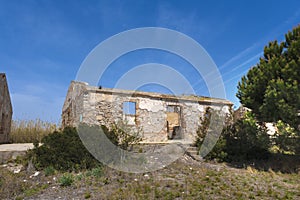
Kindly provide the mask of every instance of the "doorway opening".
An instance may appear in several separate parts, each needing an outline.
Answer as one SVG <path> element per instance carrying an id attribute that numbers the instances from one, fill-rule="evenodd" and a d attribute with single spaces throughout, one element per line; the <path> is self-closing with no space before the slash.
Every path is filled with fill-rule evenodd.
<path id="1" fill-rule="evenodd" d="M 168 105 L 167 108 L 167 125 L 168 139 L 182 139 L 182 135 L 181 120 L 180 115 L 181 117 L 181 107 L 176 105 Z"/>

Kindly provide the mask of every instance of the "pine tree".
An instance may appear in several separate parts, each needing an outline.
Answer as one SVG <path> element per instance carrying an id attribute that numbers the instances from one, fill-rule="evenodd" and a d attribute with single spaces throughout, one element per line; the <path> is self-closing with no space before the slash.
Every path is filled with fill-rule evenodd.
<path id="1" fill-rule="evenodd" d="M 270 42 L 264 49 L 264 54 L 257 65 L 250 69 L 246 76 L 243 76 L 238 85 L 238 89 L 237 96 L 243 105 L 251 109 L 258 119 L 265 122 L 276 122 L 280 120 L 288 124 L 297 129 L 300 123 L 300 118 L 298 114 L 300 110 L 300 33 L 300 25 L 299 25 L 285 35 L 285 41 L 280 43 L 276 41 Z"/>

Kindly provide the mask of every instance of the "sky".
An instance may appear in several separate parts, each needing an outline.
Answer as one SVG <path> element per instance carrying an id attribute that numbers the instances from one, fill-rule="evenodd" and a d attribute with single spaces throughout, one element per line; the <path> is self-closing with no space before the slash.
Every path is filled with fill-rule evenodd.
<path id="1" fill-rule="evenodd" d="M 300 23 L 300 0 L 276 1 L 251 0 L 247 1 L 188 1 L 158 1 L 154 0 L 136 1 L 128 0 L 124 1 L 66 0 L 62 1 L 58 0 L 0 0 L 0 72 L 6 73 L 13 107 L 13 119 L 20 120 L 40 119 L 56 123 L 60 122 L 62 107 L 70 82 L 76 79 L 77 72 L 87 56 L 96 46 L 105 40 L 121 32 L 136 28 L 151 27 L 159 27 L 174 30 L 184 34 L 198 42 L 206 51 L 214 61 L 222 77 L 226 93 L 226 98 L 234 103 L 236 109 L 239 105 L 239 101 L 236 97 L 237 85 L 242 76 L 252 67 L 256 65 L 263 54 L 263 48 L 270 41 L 276 40 L 280 41 L 284 40 L 284 34 Z M 115 83 L 127 72 L 137 66 L 149 63 L 159 63 L 173 68 L 189 80 L 196 94 L 206 96 L 211 96 L 203 79 L 187 61 L 171 53 L 154 49 L 142 49 L 122 56 L 113 62 L 103 75 L 99 83 L 104 87 L 115 87 Z M 169 88 L 156 84 L 145 84 L 138 89 L 146 91 L 167 92 Z M 143 73 L 140 78 L 147 78 L 148 74 Z M 122 89 L 122 85 L 118 86 Z"/>

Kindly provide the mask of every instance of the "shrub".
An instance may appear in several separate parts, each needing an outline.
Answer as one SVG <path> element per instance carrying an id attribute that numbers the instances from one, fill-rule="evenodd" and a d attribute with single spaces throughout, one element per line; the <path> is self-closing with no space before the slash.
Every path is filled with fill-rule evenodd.
<path id="1" fill-rule="evenodd" d="M 228 153 L 224 152 L 224 148 L 226 144 L 226 139 L 225 141 L 221 134 L 220 138 L 219 139 L 219 134 L 222 130 L 224 126 L 224 121 L 229 119 L 225 119 L 227 118 L 221 115 L 223 114 L 219 111 L 214 110 L 212 109 L 213 108 L 207 107 L 204 114 L 200 119 L 200 125 L 197 130 L 197 132 L 196 139 L 194 145 L 198 148 L 198 152 L 201 148 L 201 154 L 204 154 L 206 159 L 211 159 L 216 158 L 221 161 L 224 160 Z M 204 145 L 204 139 L 206 139 L 206 143 Z"/>
<path id="2" fill-rule="evenodd" d="M 98 178 L 102 176 L 103 174 L 103 168 L 101 167 L 97 167 L 92 169 L 91 173 L 93 176 Z"/>
<path id="3" fill-rule="evenodd" d="M 86 192 L 84 196 L 85 199 L 87 199 L 91 198 L 91 193 L 90 192 Z"/>
<path id="4" fill-rule="evenodd" d="M 199 148 L 200 148 L 206 135 L 207 135 L 210 123 L 211 115 L 211 108 L 209 107 L 207 107 L 203 116 L 203 117 L 200 118 L 200 124 L 201 124 L 198 128 L 196 134 L 196 139 L 194 145 Z"/>
<path id="5" fill-rule="evenodd" d="M 124 151 L 129 149 L 129 147 L 131 151 L 133 145 L 141 141 L 140 132 L 136 130 L 122 122 L 118 122 L 120 123 L 115 124 L 114 123 L 110 129 L 104 126 L 100 127 L 96 125 L 88 125 L 83 123 L 79 124 L 78 129 L 78 133 L 84 144 L 92 154 L 95 157 L 103 163 L 117 165 L 122 164 L 127 155 Z"/>
<path id="6" fill-rule="evenodd" d="M 110 129 L 103 125 L 101 127 L 104 133 L 112 143 L 118 146 L 124 150 L 127 150 L 135 144 L 138 144 L 142 139 L 141 134 L 141 130 L 135 130 L 129 126 L 126 122 L 120 121 L 119 122 L 112 125 Z"/>
<path id="7" fill-rule="evenodd" d="M 210 160 L 215 159 L 220 162 L 226 161 L 228 157 L 228 153 L 226 151 L 226 138 L 225 140 L 223 136 L 221 136 L 213 148 L 204 158 Z"/>
<path id="8" fill-rule="evenodd" d="M 44 168 L 50 166 L 57 170 L 68 171 L 83 169 L 90 169 L 100 165 L 100 164 L 87 150 L 83 144 L 75 128 L 67 127 L 61 132 L 56 131 L 44 137 L 42 140 L 43 145 L 40 146 L 36 143 L 34 148 L 29 151 L 28 155 L 29 159 L 32 159 L 33 163 L 37 169 Z"/>
<path id="9" fill-rule="evenodd" d="M 236 122 L 229 125 L 223 128 L 222 133 L 219 139 L 212 149 L 205 157 L 205 159 L 216 159 L 220 161 L 242 161 L 250 159 L 262 159 L 267 158 L 269 154 L 268 150 L 271 144 L 270 139 L 267 133 L 266 127 L 258 125 L 256 120 L 251 112 L 247 112 L 245 116 L 241 119 Z M 205 137 L 210 131 L 204 127 L 201 127 L 197 136 L 198 137 Z M 207 126 L 211 114 L 205 114 L 209 119 L 202 119 L 201 124 L 203 126 Z M 202 145 L 203 141 L 197 137 L 196 145 L 200 149 L 199 145 Z M 212 111 L 206 110 L 206 113 Z"/>
<path id="10" fill-rule="evenodd" d="M 49 166 L 44 169 L 45 176 L 49 176 L 54 175 L 55 171 L 55 169 L 51 166 Z"/>
<path id="11" fill-rule="evenodd" d="M 252 159 L 263 159 L 267 158 L 269 153 L 268 150 L 270 146 L 270 139 L 267 133 L 266 127 L 262 125 L 259 125 L 251 112 L 247 112 L 244 117 L 233 124 L 229 126 L 223 131 L 223 135 L 226 141 L 226 151 L 228 155 L 228 161 L 238 161 Z"/>
<path id="12" fill-rule="evenodd" d="M 280 153 L 299 154 L 300 154 L 300 134 L 299 130 L 296 130 L 288 124 L 283 122 L 284 121 L 279 120 L 276 125 L 277 129 L 274 136 L 274 142 L 278 147 L 280 149 L 278 149 Z"/>
<path id="13" fill-rule="evenodd" d="M 66 187 L 67 186 L 71 186 L 74 181 L 74 178 L 72 174 L 67 173 L 65 174 L 59 178 L 59 182 L 60 186 Z"/>

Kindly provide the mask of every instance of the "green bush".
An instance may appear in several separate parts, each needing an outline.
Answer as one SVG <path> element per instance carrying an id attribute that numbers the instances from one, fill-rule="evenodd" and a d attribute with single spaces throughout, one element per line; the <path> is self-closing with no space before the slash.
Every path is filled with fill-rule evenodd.
<path id="1" fill-rule="evenodd" d="M 90 192 L 86 192 L 84 196 L 85 199 L 87 199 L 91 198 L 91 193 Z"/>
<path id="2" fill-rule="evenodd" d="M 224 129 L 223 136 L 226 141 L 226 146 L 225 151 L 227 152 L 229 161 L 239 161 L 253 159 L 266 159 L 269 154 L 268 150 L 271 144 L 270 139 L 265 126 L 259 125 L 251 112 L 247 112 L 244 117 L 233 124 Z"/>
<path id="3" fill-rule="evenodd" d="M 277 129 L 277 130 L 274 136 L 274 144 L 278 146 L 280 154 L 281 153 L 296 154 L 300 154 L 300 131 L 292 127 L 288 124 L 283 122 L 284 121 L 279 120 L 276 125 Z"/>
<path id="4" fill-rule="evenodd" d="M 71 186 L 74 181 L 74 178 L 72 174 L 67 173 L 65 174 L 59 178 L 59 182 L 60 186 L 66 187 L 67 186 Z"/>
<path id="5" fill-rule="evenodd" d="M 224 121 L 229 120 L 221 116 L 221 112 L 219 111 L 213 110 L 212 108 L 208 107 L 207 107 L 204 114 L 200 119 L 200 124 L 201 124 L 198 128 L 196 138 L 194 145 L 198 148 L 199 152 L 201 148 L 202 153 L 206 155 L 204 159 L 215 159 L 215 158 L 220 161 L 224 161 L 227 156 L 227 153 L 223 150 L 225 150 L 226 141 L 221 135 L 218 141 L 216 142 L 218 138 L 223 126 L 219 126 L 222 124 L 224 125 Z M 205 138 L 207 143 L 203 144 Z"/>
<path id="6" fill-rule="evenodd" d="M 216 160 L 220 162 L 227 161 L 228 157 L 228 153 L 226 151 L 226 138 L 225 140 L 223 136 L 221 136 L 213 148 L 205 157 L 205 159 L 210 160 L 216 159 Z"/>
<path id="7" fill-rule="evenodd" d="M 204 116 L 200 118 L 200 124 L 201 124 L 198 128 L 196 134 L 196 139 L 194 145 L 199 148 L 198 149 L 198 151 L 203 143 L 205 136 L 207 135 L 211 119 L 212 111 L 210 107 L 207 107 L 205 111 Z"/>
<path id="8" fill-rule="evenodd" d="M 49 176 L 54 175 L 55 171 L 55 169 L 51 166 L 49 166 L 44 169 L 45 176 Z"/>
<path id="9" fill-rule="evenodd" d="M 93 176 L 98 178 L 102 176 L 103 174 L 103 168 L 101 167 L 97 167 L 92 169 L 91 173 Z"/>
<path id="10" fill-rule="evenodd" d="M 75 128 L 66 127 L 62 132 L 55 132 L 44 137 L 42 140 L 43 145 L 39 146 L 36 143 L 34 148 L 29 151 L 29 159 L 32 159 L 33 163 L 37 169 L 42 169 L 51 166 L 57 170 L 65 171 L 69 171 L 83 169 L 91 169 L 96 167 L 101 164 L 90 154 L 81 141 Z"/>
<path id="11" fill-rule="evenodd" d="M 252 113 L 248 112 L 245 117 L 223 128 L 222 133 L 219 139 L 212 149 L 205 157 L 205 159 L 216 159 L 220 161 L 229 161 L 227 162 L 236 161 L 243 161 L 251 159 L 266 159 L 269 155 L 268 149 L 270 148 L 271 141 L 264 126 L 258 125 Z M 209 119 L 203 118 L 200 124 L 204 127 L 199 128 L 197 137 L 195 145 L 200 149 L 203 142 L 203 139 L 208 133 L 211 134 L 206 126 L 208 126 L 211 114 L 210 115 L 211 110 L 207 110 L 205 115 Z"/>
<path id="12" fill-rule="evenodd" d="M 130 148 L 135 144 L 138 144 L 142 139 L 141 134 L 141 130 L 133 130 L 129 125 L 122 121 L 119 121 L 119 122 L 112 125 L 110 129 L 103 125 L 101 127 L 104 133 L 107 137 L 114 145 L 118 146 L 122 149 L 124 150 L 128 150 Z"/>

